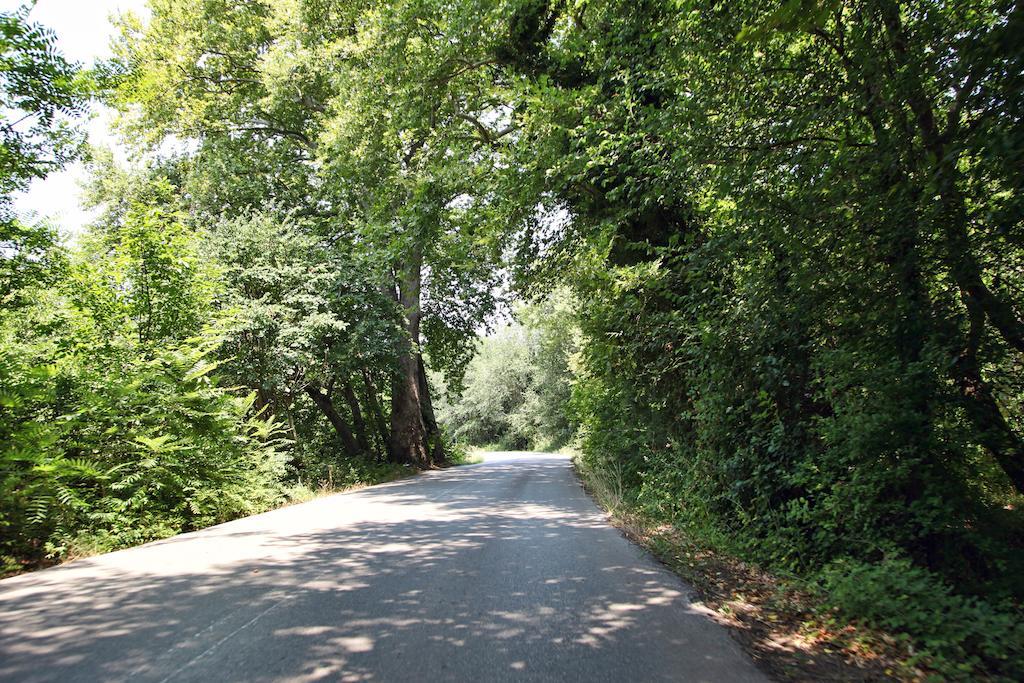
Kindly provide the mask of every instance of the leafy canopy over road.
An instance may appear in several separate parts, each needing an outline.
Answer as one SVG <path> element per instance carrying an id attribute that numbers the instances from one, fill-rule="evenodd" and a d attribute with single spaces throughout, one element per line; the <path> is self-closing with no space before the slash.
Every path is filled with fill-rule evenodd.
<path id="1" fill-rule="evenodd" d="M 1020 642 L 1024 397 L 1024 192 L 1024 10 L 1010 0 L 793 0 L 785 2 L 467 0 L 152 1 L 150 21 L 123 16 L 115 59 L 84 74 L 53 51 L 53 38 L 22 12 L 3 16 L 4 141 L 0 185 L 4 197 L 79 151 L 69 120 L 83 109 L 86 84 L 122 112 L 121 130 L 141 160 L 128 170 L 94 150 L 90 198 L 102 215 L 76 248 L 59 247 L 48 228 L 4 218 L 0 382 L 0 551 L 8 568 L 93 548 L 117 547 L 267 507 L 307 486 L 380 478 L 395 468 L 443 465 L 455 447 L 434 415 L 440 376 L 452 392 L 439 411 L 454 436 L 560 442 L 574 429 L 586 464 L 652 515 L 723 538 L 750 560 L 822 580 L 854 616 L 913 634 L 935 667 L 1011 676 Z M 508 361 L 533 368 L 517 375 L 494 358 L 465 377 L 469 405 L 456 395 L 482 329 L 508 293 L 540 299 L 558 288 L 574 310 Z M 492 401 L 482 378 L 503 371 L 524 381 L 522 396 Z M 941 595 L 944 616 L 913 621 L 905 595 Z M 572 396 L 561 419 L 551 415 L 570 383 Z M 489 405 L 517 414 L 515 422 L 482 413 Z"/>

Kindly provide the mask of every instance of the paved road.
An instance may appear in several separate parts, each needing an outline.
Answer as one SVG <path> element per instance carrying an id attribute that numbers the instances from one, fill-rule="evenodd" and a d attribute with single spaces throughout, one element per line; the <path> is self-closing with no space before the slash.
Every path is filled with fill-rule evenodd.
<path id="1" fill-rule="evenodd" d="M 0 680 L 33 681 L 114 680 L 149 681 L 434 681 L 548 680 L 557 681 L 760 681 L 764 679 L 726 633 L 689 602 L 687 587 L 614 530 L 577 484 L 567 458 L 541 454 L 499 454 L 483 464 L 437 472 L 352 493 L 328 497 L 140 547 L 0 581 Z"/>

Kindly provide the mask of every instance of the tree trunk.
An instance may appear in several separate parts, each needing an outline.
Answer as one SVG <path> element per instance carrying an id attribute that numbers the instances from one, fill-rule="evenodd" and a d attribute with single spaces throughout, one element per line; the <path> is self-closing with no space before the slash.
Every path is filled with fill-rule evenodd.
<path id="1" fill-rule="evenodd" d="M 935 190 L 939 200 L 938 222 L 943 227 L 948 260 L 952 275 L 965 300 L 976 302 L 1006 343 L 1017 351 L 1024 352 L 1024 325 L 1013 304 L 994 292 L 985 284 L 982 268 L 973 254 L 968 231 L 969 218 L 965 199 L 960 189 L 957 167 L 960 155 L 955 145 L 948 144 L 959 131 L 959 121 L 950 121 L 945 130 L 940 130 L 933 105 L 919 79 L 911 78 L 904 90 L 906 103 L 914 115 L 919 132 L 926 149 L 932 155 L 934 166 L 931 170 L 935 179 Z M 885 16 L 886 25 L 898 62 L 909 74 L 913 74 L 907 38 L 896 7 L 891 6 Z"/>
<path id="2" fill-rule="evenodd" d="M 1011 348 L 1024 353 L 1024 326 L 1013 304 L 989 289 L 985 282 L 982 267 L 973 253 L 969 230 L 970 219 L 965 198 L 961 191 L 958 167 L 959 155 L 954 142 L 960 122 L 950 120 L 946 130 L 940 130 L 933 104 L 919 78 L 911 78 L 904 90 L 906 104 L 913 113 L 924 146 L 931 157 L 934 192 L 939 201 L 936 220 L 943 233 L 946 261 L 967 313 L 969 327 L 963 349 L 957 354 L 952 369 L 955 380 L 965 401 L 967 415 L 978 432 L 979 441 L 990 453 L 1006 474 L 1018 493 L 1024 493 L 1024 442 L 1006 420 L 988 383 L 984 380 L 977 354 L 987 321 Z M 890 6 L 884 16 L 891 43 L 899 65 L 913 75 L 907 37 L 895 6 Z"/>
<path id="3" fill-rule="evenodd" d="M 970 324 L 966 347 L 957 359 L 954 375 L 965 402 L 966 412 L 979 433 L 980 442 L 992 455 L 1011 481 L 1018 493 L 1024 493 L 1024 443 L 1008 423 L 1001 411 L 989 384 L 983 378 L 976 352 L 983 333 L 985 314 L 980 305 L 965 294 L 963 298 L 968 308 Z"/>
<path id="4" fill-rule="evenodd" d="M 336 431 L 342 442 L 346 455 L 354 456 L 358 454 L 359 450 L 358 446 L 349 427 L 342 417 L 335 408 L 329 394 L 314 385 L 306 385 L 305 390 L 319 410 L 325 415 Z"/>
<path id="5" fill-rule="evenodd" d="M 389 442 L 389 429 L 382 409 L 378 398 L 379 392 L 368 371 L 363 369 L 362 373 L 364 384 L 364 388 L 371 419 L 380 440 L 380 444 L 382 448 L 387 449 Z"/>
<path id="6" fill-rule="evenodd" d="M 398 371 L 393 382 L 389 455 L 393 462 L 409 464 L 423 468 L 430 467 L 432 463 L 428 441 L 428 437 L 421 406 L 418 351 L 420 320 L 420 291 L 422 276 L 422 247 L 417 246 L 399 276 L 398 291 L 399 302 L 402 307 L 409 346 L 398 358 Z"/>
<path id="7" fill-rule="evenodd" d="M 369 441 L 365 422 L 363 418 L 358 399 L 350 384 L 346 382 L 342 386 L 342 390 L 344 398 L 350 410 L 352 417 L 356 440 L 361 451 L 367 454 L 372 453 L 372 448 Z"/>
<path id="8" fill-rule="evenodd" d="M 419 378 L 419 387 L 422 412 L 433 463 L 438 466 L 446 464 L 446 455 L 444 449 L 443 439 L 434 414 L 428 381 L 422 354 L 417 354 Z"/>

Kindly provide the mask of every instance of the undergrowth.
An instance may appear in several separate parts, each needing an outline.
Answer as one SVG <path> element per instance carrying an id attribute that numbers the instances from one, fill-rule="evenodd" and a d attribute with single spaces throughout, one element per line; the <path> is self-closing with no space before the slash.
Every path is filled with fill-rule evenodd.
<path id="1" fill-rule="evenodd" d="M 154 517 L 150 524 L 123 528 L 82 530 L 71 538 L 54 554 L 31 563 L 17 562 L 12 558 L 0 558 L 0 578 L 53 565 L 124 549 L 171 537 L 181 533 L 288 506 L 308 502 L 324 496 L 333 495 L 411 476 L 415 471 L 404 465 L 353 460 L 325 467 L 321 477 L 314 480 L 302 480 L 280 488 L 276 496 L 266 500 L 263 505 L 250 507 L 233 515 L 228 515 L 204 525 L 188 529 Z"/>
<path id="2" fill-rule="evenodd" d="M 774 675 L 787 680 L 876 680 L 883 678 L 911 681 L 972 680 L 1013 681 L 1024 668 L 1024 624 L 1012 606 L 1003 606 L 957 593 L 937 576 L 904 558 L 890 557 L 874 563 L 839 558 L 820 571 L 802 576 L 773 573 L 743 559 L 742 547 L 715 529 L 677 526 L 636 504 L 614 474 L 602 473 L 573 458 L 585 487 L 628 537 L 645 547 L 695 588 L 717 620 L 733 628 L 749 653 Z"/>

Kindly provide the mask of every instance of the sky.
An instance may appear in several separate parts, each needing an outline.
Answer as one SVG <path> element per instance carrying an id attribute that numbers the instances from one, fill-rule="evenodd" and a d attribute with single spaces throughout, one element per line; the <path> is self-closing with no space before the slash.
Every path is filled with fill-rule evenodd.
<path id="1" fill-rule="evenodd" d="M 146 17 L 145 0 L 38 0 L 29 18 L 54 30 L 58 39 L 58 47 L 67 59 L 91 65 L 95 60 L 111 56 L 109 44 L 113 33 L 110 17 L 120 12 L 131 11 Z M 31 212 L 50 219 L 70 238 L 79 233 L 91 217 L 80 206 L 80 185 L 87 175 L 82 164 L 74 164 L 61 171 L 34 182 L 28 191 L 15 197 L 15 209 L 22 214 Z M 109 132 L 110 112 L 98 105 L 93 105 L 94 117 L 87 125 L 91 143 L 115 148 L 119 145 Z M 13 11 L 26 3 L 16 0 L 0 0 L 0 11 Z"/>

